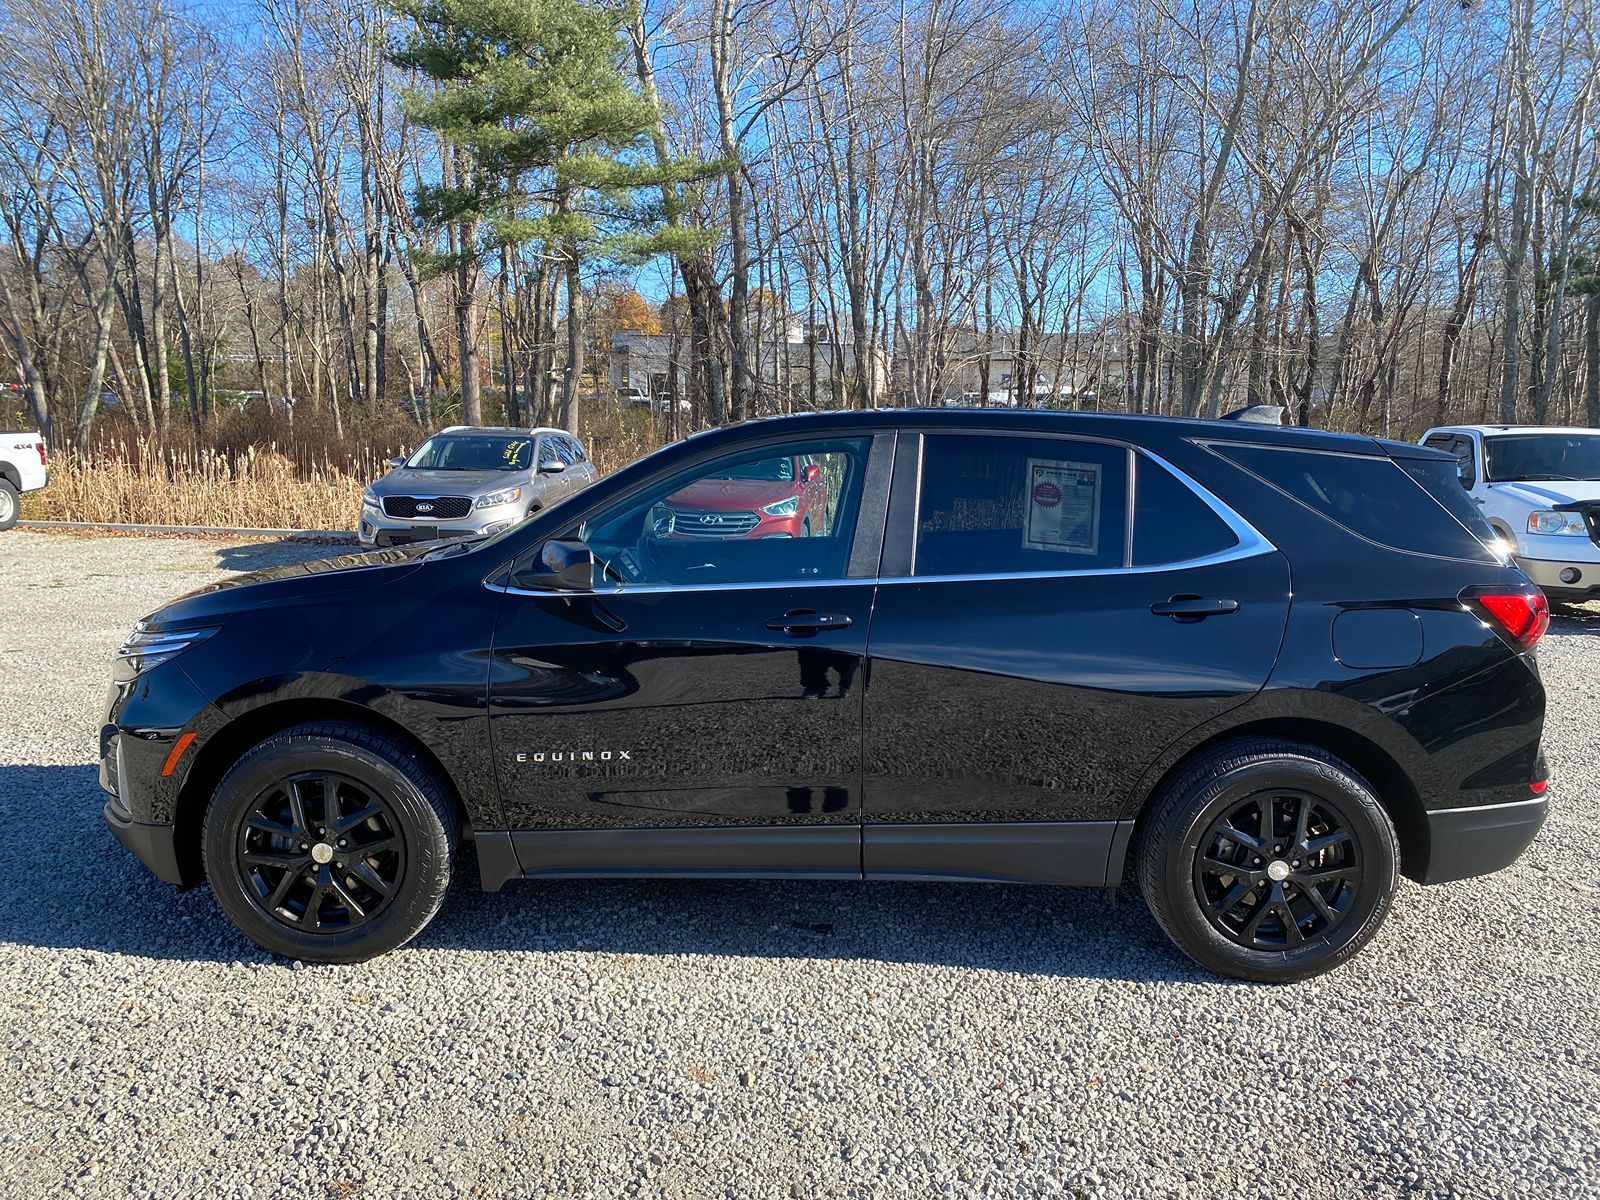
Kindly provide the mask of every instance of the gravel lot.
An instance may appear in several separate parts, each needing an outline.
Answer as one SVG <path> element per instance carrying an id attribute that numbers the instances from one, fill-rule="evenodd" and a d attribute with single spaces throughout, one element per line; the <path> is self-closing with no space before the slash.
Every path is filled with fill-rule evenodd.
<path id="1" fill-rule="evenodd" d="M 1596 1196 L 1600 1178 L 1600 875 L 1593 850 L 1600 716 L 1600 610 L 1568 610 L 1540 649 L 1554 715 L 1546 742 L 1556 777 L 1556 812 L 1527 856 L 1499 876 L 1427 890 L 1406 883 L 1384 932 L 1353 965 L 1309 985 L 1275 989 L 1217 981 L 1196 971 L 1166 943 L 1130 889 L 1111 907 L 1099 893 L 1001 887 L 892 884 L 559 882 L 482 895 L 469 879 L 412 947 L 360 967 L 303 967 L 272 960 L 232 933 L 205 889 L 181 896 L 149 875 L 101 826 L 93 747 L 109 657 L 136 617 L 218 573 L 327 552 L 299 546 L 12 533 L 0 535 L 0 807 L 7 844 L 0 864 L 0 1192 L 12 1196 L 817 1196 Z"/>

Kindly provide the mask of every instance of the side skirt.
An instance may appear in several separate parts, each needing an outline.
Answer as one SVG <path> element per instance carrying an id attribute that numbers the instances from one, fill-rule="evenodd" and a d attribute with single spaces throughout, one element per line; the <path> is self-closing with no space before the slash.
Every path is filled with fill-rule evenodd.
<path id="1" fill-rule="evenodd" d="M 495 891 L 511 879 L 577 876 L 646 877 L 699 876 L 759 878 L 861 879 L 861 833 L 859 825 L 833 826 L 782 826 L 573 830 L 525 830 L 476 834 L 484 890 Z"/>
<path id="2" fill-rule="evenodd" d="M 1078 822 L 943 824 L 479 831 L 474 835 L 483 890 L 496 891 L 515 879 L 583 876 L 855 879 L 1006 882 L 1108 887 L 1114 848 L 1125 842 L 1130 822 Z"/>
<path id="3" fill-rule="evenodd" d="M 1122 821 L 1076 821 L 1072 822 L 1007 822 L 960 824 L 866 825 L 863 831 L 863 866 L 866 879 L 956 880 L 1106 887 L 1109 858 Z"/>

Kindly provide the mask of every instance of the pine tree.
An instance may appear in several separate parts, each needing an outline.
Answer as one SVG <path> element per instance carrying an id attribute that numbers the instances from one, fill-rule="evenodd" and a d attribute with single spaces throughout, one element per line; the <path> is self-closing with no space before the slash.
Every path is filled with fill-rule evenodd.
<path id="1" fill-rule="evenodd" d="M 430 255 L 425 267 L 435 273 L 461 271 L 506 247 L 538 243 L 563 269 L 567 304 L 567 359 L 560 395 L 565 428 L 578 432 L 578 394 L 583 364 L 583 263 L 599 255 L 634 259 L 677 249 L 686 232 L 663 222 L 659 208 L 642 200 L 639 190 L 701 177 L 713 168 L 689 160 L 655 164 L 637 151 L 657 119 L 655 108 L 635 91 L 621 69 L 633 9 L 574 0 L 393 0 L 393 10 L 412 21 L 410 32 L 389 51 L 393 64 L 417 72 L 423 83 L 405 91 L 406 110 L 413 120 L 439 134 L 455 165 L 440 186 L 418 189 L 417 214 L 433 226 L 458 230 L 449 252 Z"/>

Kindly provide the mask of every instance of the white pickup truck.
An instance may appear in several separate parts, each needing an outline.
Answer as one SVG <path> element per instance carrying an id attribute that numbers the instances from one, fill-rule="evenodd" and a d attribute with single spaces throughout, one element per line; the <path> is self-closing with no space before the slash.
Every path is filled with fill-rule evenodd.
<path id="1" fill-rule="evenodd" d="M 48 465 L 46 443 L 38 433 L 0 432 L 0 532 L 9 529 L 17 522 L 20 512 L 19 494 L 45 487 L 48 477 Z"/>
<path id="2" fill-rule="evenodd" d="M 1423 435 L 1420 444 L 1455 454 L 1460 483 L 1514 555 L 1518 564 L 1551 599 L 1575 601 L 1600 598 L 1600 429 L 1505 425 L 1465 425 L 1434 428 Z"/>

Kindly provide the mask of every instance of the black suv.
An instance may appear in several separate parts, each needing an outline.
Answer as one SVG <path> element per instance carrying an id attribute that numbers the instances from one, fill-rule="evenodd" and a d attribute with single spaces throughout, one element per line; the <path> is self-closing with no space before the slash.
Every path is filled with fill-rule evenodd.
<path id="1" fill-rule="evenodd" d="M 1338 965 L 1375 935 L 1402 873 L 1428 884 L 1501 869 L 1530 843 L 1546 814 L 1542 688 L 1531 649 L 1549 621 L 1543 595 L 1501 555 L 1445 455 L 1416 446 L 1278 427 L 1052 412 L 892 411 L 762 420 L 687 438 L 492 539 L 365 554 L 242 576 L 174 601 L 140 623 L 120 653 L 101 741 L 105 815 L 119 838 L 171 884 L 210 883 L 226 915 L 262 947 L 305 960 L 352 961 L 400 946 L 429 923 L 468 844 L 485 890 L 515 879 L 583 875 L 979 880 L 1115 886 L 1131 871 L 1170 938 L 1207 968 L 1252 980 L 1298 980 Z M 671 497 L 717 487 L 781 458 L 817 465 L 829 501 L 802 535 L 682 537 Z"/>

